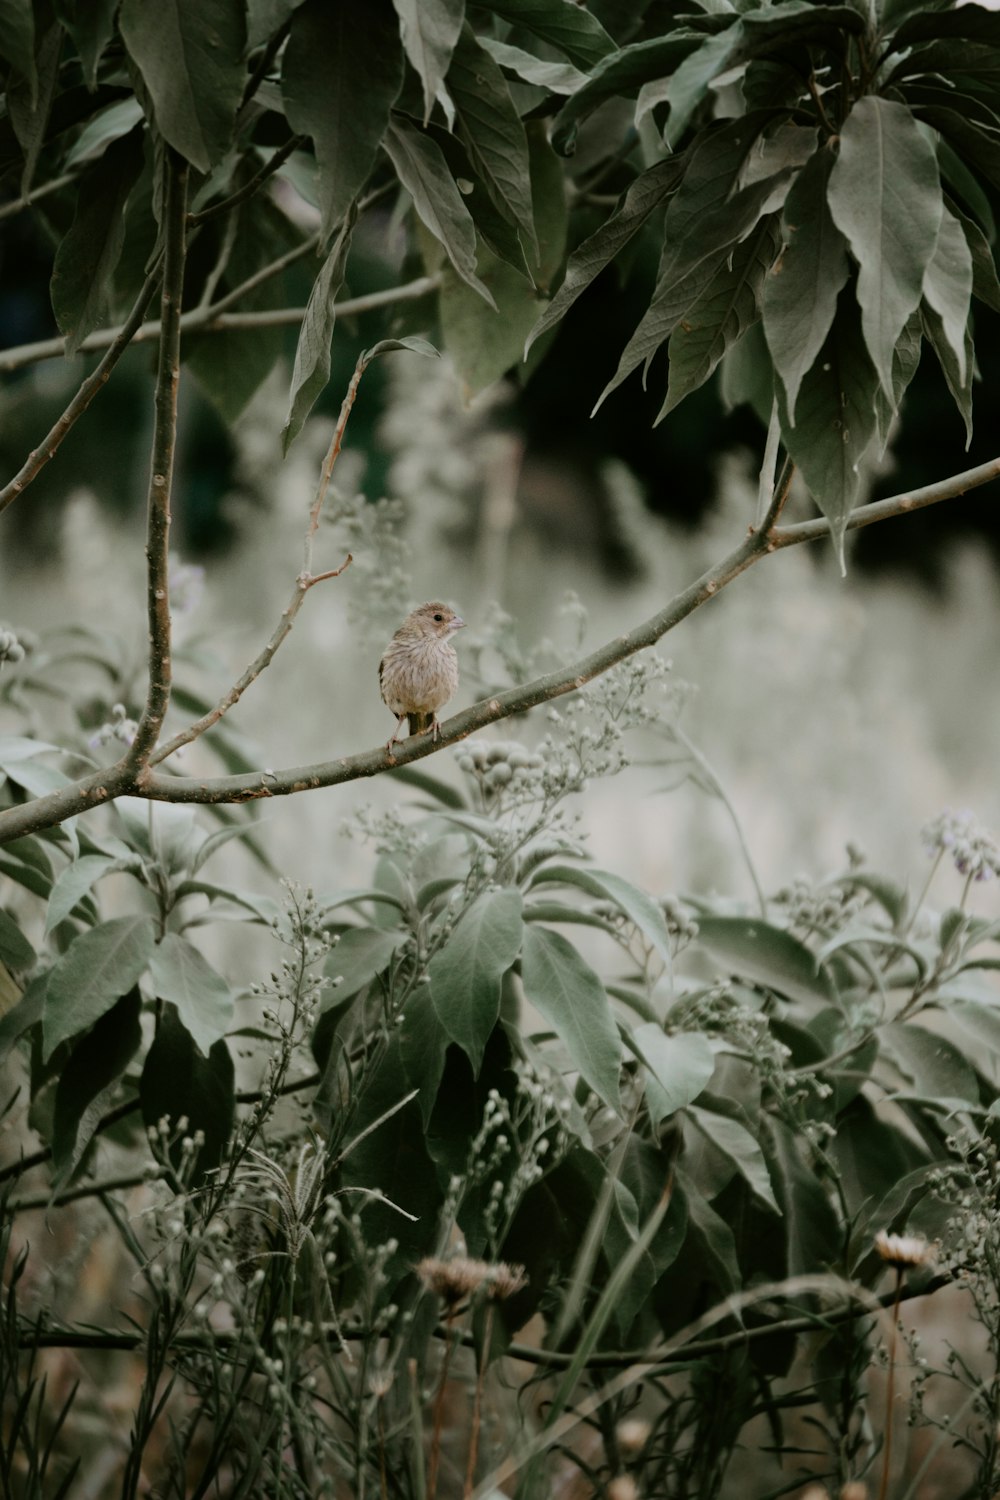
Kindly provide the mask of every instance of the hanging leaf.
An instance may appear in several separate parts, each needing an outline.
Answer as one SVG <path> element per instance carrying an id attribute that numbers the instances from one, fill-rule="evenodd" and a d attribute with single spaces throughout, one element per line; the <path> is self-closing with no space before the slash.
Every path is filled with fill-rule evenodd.
<path id="1" fill-rule="evenodd" d="M 524 929 L 521 976 L 526 997 L 557 1032 L 573 1064 L 591 1087 L 614 1111 L 621 1112 L 619 1077 L 622 1055 L 622 1046 L 603 984 L 576 949 L 561 934 L 533 923 Z"/>
<path id="2" fill-rule="evenodd" d="M 935 252 L 925 271 L 923 282 L 923 297 L 940 319 L 943 334 L 955 356 L 959 381 L 963 386 L 966 381 L 966 336 L 973 283 L 972 255 L 961 223 L 944 207 Z"/>
<path id="3" fill-rule="evenodd" d="M 863 338 L 885 391 L 891 393 L 892 354 L 906 321 L 920 303 L 924 276 L 935 250 L 943 209 L 939 173 L 934 149 L 905 105 L 869 95 L 855 103 L 841 130 L 839 155 L 830 175 L 827 200 L 834 222 L 847 239 L 858 265 L 857 298 L 861 309 Z"/>
<path id="4" fill-rule="evenodd" d="M 479 36 L 479 43 L 493 58 L 505 72 L 512 73 L 519 79 L 558 95 L 570 95 L 587 83 L 587 75 L 569 63 L 559 63 L 540 58 L 520 48 L 487 36 Z"/>
<path id="5" fill-rule="evenodd" d="M 974 350 L 970 328 L 966 330 L 966 354 L 964 362 L 964 374 L 946 335 L 940 317 L 925 301 L 920 311 L 924 336 L 933 348 L 953 399 L 964 421 L 966 430 L 966 448 L 971 444 L 973 429 L 972 385 L 974 373 Z"/>
<path id="6" fill-rule="evenodd" d="M 364 927 L 350 929 L 341 933 L 326 962 L 325 973 L 328 979 L 339 983 L 325 996 L 324 1009 L 330 1004 L 339 1004 L 359 991 L 387 969 L 398 951 L 407 942 L 408 934 L 399 928 L 380 929 Z"/>
<path id="7" fill-rule="evenodd" d="M 113 919 L 78 936 L 50 971 L 43 1022 L 43 1058 L 46 1062 L 60 1042 L 88 1028 L 135 985 L 148 966 L 155 942 L 153 918 L 133 916 Z"/>
<path id="8" fill-rule="evenodd" d="M 488 0 L 486 8 L 516 26 L 520 26 L 557 48 L 579 66 L 586 68 L 615 51 L 615 43 L 596 16 L 571 0 Z"/>
<path id="9" fill-rule="evenodd" d="M 744 1179 L 758 1198 L 776 1213 L 781 1212 L 775 1196 L 763 1151 L 751 1133 L 735 1118 L 692 1105 L 688 1108 L 687 1116 L 711 1143 L 714 1148 L 728 1158 L 736 1170 Z"/>
<path id="10" fill-rule="evenodd" d="M 520 950 L 523 930 L 521 893 L 514 888 L 483 892 L 457 923 L 444 945 L 429 963 L 430 993 L 435 1013 L 450 1038 L 462 1048 L 478 1076 L 487 1040 L 499 1017 L 502 978 L 515 961 Z"/>
<path id="11" fill-rule="evenodd" d="M 33 947 L 12 917 L 5 911 L 0 908 L 0 961 L 15 972 L 30 969 L 36 961 L 37 956 Z"/>
<path id="12" fill-rule="evenodd" d="M 234 1001 L 227 982 L 185 937 L 168 932 L 156 947 L 150 962 L 150 979 L 157 998 L 171 1002 L 176 1008 L 180 1022 L 190 1033 L 201 1052 L 207 1055 L 214 1044 L 224 1036 L 233 1018 Z"/>
<path id="13" fill-rule="evenodd" d="M 424 124 L 429 119 L 440 87 L 448 70 L 454 48 L 462 28 L 466 0 L 393 0 L 402 28 L 402 39 L 407 58 L 421 80 L 424 96 Z"/>
<path id="14" fill-rule="evenodd" d="M 771 357 L 784 385 L 790 421 L 794 426 L 797 398 L 803 377 L 813 365 L 827 337 L 834 317 L 839 293 L 847 280 L 849 267 L 844 238 L 831 219 L 826 199 L 828 180 L 835 159 L 830 151 L 821 150 L 807 163 L 791 187 L 784 206 L 782 223 L 785 245 L 763 288 L 763 327 Z"/>
<path id="15" fill-rule="evenodd" d="M 664 94 L 664 100 L 670 107 L 665 136 L 668 145 L 673 148 L 677 146 L 695 110 L 705 97 L 709 84 L 728 67 L 744 41 L 744 30 L 741 20 L 734 18 L 733 23 L 724 31 L 703 41 L 700 46 L 682 61 L 674 73 Z"/>
<path id="16" fill-rule="evenodd" d="M 361 6 L 330 4 L 325 0 L 307 0 L 294 13 L 282 64 L 282 94 L 289 123 L 294 130 L 310 136 L 315 145 L 324 240 L 339 229 L 372 170 L 403 80 L 403 56 L 397 17 L 390 0 L 368 0 Z"/>
<path id="17" fill-rule="evenodd" d="M 656 37 L 628 45 L 611 53 L 598 62 L 584 85 L 572 94 L 556 116 L 551 133 L 553 148 L 563 156 L 573 153 L 579 124 L 609 99 L 636 95 L 645 83 L 671 73 L 687 56 L 698 48 L 703 39 L 697 32 L 686 31 L 680 36 Z"/>
<path id="18" fill-rule="evenodd" d="M 139 1090 L 143 1122 L 147 1130 L 157 1127 L 164 1117 L 170 1122 L 171 1133 L 178 1133 L 179 1122 L 186 1119 L 185 1135 L 192 1138 L 199 1130 L 205 1137 L 197 1158 L 194 1185 L 219 1164 L 231 1132 L 235 1106 L 234 1067 L 227 1045 L 221 1040 L 213 1045 L 207 1058 L 201 1055 L 189 1031 L 182 1025 L 172 1005 L 165 1007 L 142 1069 Z M 176 1167 L 184 1159 L 182 1139 L 173 1140 L 168 1154 Z"/>
<path id="19" fill-rule="evenodd" d="M 103 854 L 85 855 L 66 867 L 52 886 L 46 917 L 45 931 L 47 936 L 64 920 L 71 915 L 82 900 L 89 894 L 96 882 L 109 873 L 127 868 L 134 862 L 130 859 L 124 860 Z"/>
<path id="20" fill-rule="evenodd" d="M 654 1128 L 679 1110 L 688 1106 L 701 1094 L 715 1070 L 715 1056 L 708 1038 L 699 1032 L 682 1032 L 668 1035 L 658 1023 L 650 1022 L 638 1026 L 626 1041 L 626 1046 L 632 1043 L 646 1070 L 645 1089 L 647 1106 Z"/>
<path id="21" fill-rule="evenodd" d="M 117 0 L 55 0 L 55 11 L 69 33 L 78 52 L 88 88 L 92 90 L 96 87 L 98 63 L 114 34 Z M 0 36 L 7 25 L 4 6 L 0 4 Z M 30 13 L 30 3 L 25 3 L 24 8 Z"/>
<path id="22" fill-rule="evenodd" d="M 52 1150 L 56 1174 L 53 1191 L 71 1177 L 93 1136 L 98 1123 L 122 1074 L 142 1043 L 141 997 L 137 986 L 133 986 L 94 1025 L 73 1050 L 60 1073 L 55 1095 Z"/>
<path id="23" fill-rule="evenodd" d="M 757 984 L 761 984 L 791 999 L 803 1002 L 829 1004 L 835 1000 L 835 992 L 825 970 L 818 968 L 814 954 L 790 933 L 756 918 L 714 916 L 706 913 L 698 917 L 698 942 L 726 972 Z"/>
<path id="24" fill-rule="evenodd" d="M 33 108 L 37 103 L 38 77 L 35 61 L 35 27 L 34 12 L 31 0 L 0 0 L 0 56 L 10 63 L 27 85 L 29 107 Z"/>
<path id="25" fill-rule="evenodd" d="M 24 162 L 20 179 L 21 196 L 28 194 L 33 183 L 35 171 L 43 145 L 58 81 L 63 35 L 59 25 L 51 25 L 37 36 L 35 57 L 30 71 L 24 76 L 15 75 L 9 80 L 6 92 L 7 111 L 10 125 L 24 153 Z"/>
<path id="26" fill-rule="evenodd" d="M 208 172 L 229 150 L 244 86 L 245 21 L 242 0 L 202 0 L 194 7 L 181 0 L 160 0 L 153 6 L 145 0 L 122 0 L 118 23 L 120 34 L 152 101 L 156 128 L 169 145 L 201 172 Z"/>
<path id="27" fill-rule="evenodd" d="M 292 375 L 290 408 L 282 432 L 283 450 L 285 454 L 299 433 L 317 398 L 329 380 L 332 338 L 336 315 L 335 303 L 343 282 L 356 213 L 353 209 L 345 221 L 314 283 L 300 329 Z"/>
<path id="28" fill-rule="evenodd" d="M 648 894 L 617 874 L 589 866 L 552 865 L 541 868 L 532 879 L 531 888 L 548 883 L 574 886 L 615 905 L 634 924 L 663 960 L 669 970 L 673 957 L 669 933 L 662 910 Z"/>

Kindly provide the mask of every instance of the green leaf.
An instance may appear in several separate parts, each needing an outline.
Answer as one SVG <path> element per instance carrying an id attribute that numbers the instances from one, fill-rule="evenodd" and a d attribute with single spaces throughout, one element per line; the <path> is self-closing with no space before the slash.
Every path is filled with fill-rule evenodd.
<path id="1" fill-rule="evenodd" d="M 804 167 L 789 191 L 781 220 L 785 241 L 781 255 L 765 282 L 763 298 L 763 327 L 771 357 L 784 385 L 790 421 L 794 424 L 797 399 L 802 379 L 814 363 L 828 335 L 835 314 L 837 298 L 850 273 L 844 238 L 832 221 L 826 199 L 829 176 L 835 160 L 830 150 L 819 150 Z"/>
<path id="2" fill-rule="evenodd" d="M 602 104 L 612 98 L 635 96 L 646 82 L 658 79 L 669 73 L 698 47 L 702 39 L 697 33 L 687 32 L 679 37 L 654 37 L 621 48 L 599 61 L 584 86 L 572 94 L 556 115 L 551 134 L 553 148 L 563 156 L 573 152 L 579 124 Z"/>
<path id="3" fill-rule="evenodd" d="M 236 116 L 244 85 L 245 22 L 243 0 L 201 0 L 193 7 L 184 0 L 160 0 L 152 6 L 147 0 L 122 0 L 118 28 L 129 54 L 136 65 L 152 101 L 156 128 L 166 141 L 197 169 L 205 173 L 222 158 L 232 144 Z"/>
<path id="4" fill-rule="evenodd" d="M 990 244 L 977 223 L 962 212 L 960 208 L 946 194 L 945 207 L 958 218 L 965 235 L 971 258 L 972 268 L 972 294 L 996 312 L 1000 312 L 1000 281 Z"/>
<path id="5" fill-rule="evenodd" d="M 794 1000 L 827 1005 L 837 998 L 826 971 L 817 968 L 816 959 L 810 950 L 790 933 L 755 918 L 704 915 L 698 917 L 698 942 L 727 973 L 771 989 Z"/>
<path id="6" fill-rule="evenodd" d="M 340 227 L 373 168 L 403 79 L 403 55 L 399 33 L 399 24 L 390 0 L 367 0 L 363 6 L 330 4 L 325 0 L 308 0 L 295 11 L 282 65 L 282 92 L 287 116 L 292 128 L 311 137 L 315 145 L 324 240 Z"/>
<path id="7" fill-rule="evenodd" d="M 521 947 L 523 929 L 521 893 L 515 889 L 482 892 L 458 922 L 442 948 L 433 956 L 428 967 L 432 1005 L 448 1036 L 465 1051 L 476 1075 L 481 1065 L 485 1046 L 499 1016 L 502 977 L 514 964 Z"/>
<path id="8" fill-rule="evenodd" d="M 895 30 L 892 39 L 892 46 L 895 51 L 937 38 L 957 38 L 988 43 L 994 47 L 1000 47 L 1000 16 L 976 2 L 957 9 L 940 10 L 924 7 L 901 22 Z"/>
<path id="9" fill-rule="evenodd" d="M 256 49 L 272 38 L 290 19 L 302 0 L 247 0 L 248 50 Z"/>
<path id="10" fill-rule="evenodd" d="M 791 1277 L 813 1273 L 835 1261 L 842 1238 L 842 1231 L 826 1190 L 804 1161 L 798 1139 L 784 1122 L 769 1115 L 768 1124 L 772 1145 L 769 1163 L 774 1162 L 769 1174 L 784 1221 L 785 1237 L 785 1275 Z"/>
<path id="11" fill-rule="evenodd" d="M 57 247 L 51 282 L 51 302 L 60 331 L 66 335 L 66 355 L 75 354 L 86 335 L 105 320 L 112 291 L 112 278 L 124 245 L 125 229 L 124 215 L 131 189 L 142 171 L 144 160 L 142 129 L 137 127 L 125 137 L 112 143 L 96 164 L 81 177 L 73 223 Z"/>
<path id="12" fill-rule="evenodd" d="M 688 311 L 672 335 L 669 344 L 669 375 L 667 396 L 656 420 L 660 421 L 689 394 L 700 387 L 711 375 L 729 347 L 734 344 L 759 317 L 759 299 L 765 278 L 774 261 L 778 245 L 778 230 L 775 215 L 765 220 L 735 248 L 730 259 L 721 265 L 703 293 Z"/>
<path id="13" fill-rule="evenodd" d="M 402 28 L 402 39 L 407 58 L 421 80 L 425 102 L 424 123 L 428 120 L 449 65 L 464 20 L 465 0 L 393 0 Z"/>
<path id="14" fill-rule="evenodd" d="M 150 978 L 157 998 L 171 1002 L 176 1008 L 181 1023 L 190 1033 L 201 1052 L 207 1056 L 214 1043 L 221 1039 L 232 1021 L 234 1002 L 227 982 L 185 937 L 168 932 L 154 950 L 150 964 Z"/>
<path id="15" fill-rule="evenodd" d="M 425 1133 L 429 1125 L 443 1074 L 449 1038 L 433 1006 L 429 986 L 423 984 L 405 1001 L 398 1033 L 400 1055 L 409 1085 L 419 1091 L 417 1096 Z"/>
<path id="16" fill-rule="evenodd" d="M 539 259 L 532 202 L 531 176 L 527 137 L 503 74 L 489 53 L 480 46 L 474 32 L 466 24 L 455 47 L 446 83 L 456 111 L 456 131 L 466 150 L 472 166 L 498 212 L 516 226 L 533 265 Z"/>
<path id="17" fill-rule="evenodd" d="M 619 1078 L 623 1048 L 602 981 L 573 946 L 560 933 L 532 924 L 524 929 L 522 959 L 522 982 L 526 998 L 555 1029 L 582 1077 L 610 1107 L 621 1113 Z"/>
<path id="18" fill-rule="evenodd" d="M 530 883 L 533 889 L 542 884 L 553 883 L 573 886 L 616 905 L 639 930 L 663 960 L 668 969 L 672 966 L 673 956 L 668 929 L 662 910 L 649 895 L 617 874 L 588 866 L 553 865 L 541 868 Z"/>
<path id="19" fill-rule="evenodd" d="M 829 176 L 828 201 L 833 220 L 846 238 L 859 265 L 857 291 L 865 342 L 886 394 L 891 394 L 893 352 L 906 321 L 920 303 L 925 272 L 934 254 L 943 208 L 936 153 L 906 106 L 869 95 L 855 103 L 841 130 L 839 156 Z"/>
<path id="20" fill-rule="evenodd" d="M 780 382 L 777 390 L 783 440 L 816 502 L 830 525 L 833 542 L 843 568 L 843 542 L 846 519 L 856 502 L 860 484 L 860 463 L 878 435 L 878 412 L 876 398 L 880 382 L 865 345 L 851 283 L 842 290 L 834 322 L 819 355 L 802 380 L 797 401 L 795 426 L 791 424 Z"/>
<path id="21" fill-rule="evenodd" d="M 35 63 L 35 27 L 32 0 L 0 0 L 0 56 L 10 63 L 26 82 L 29 92 L 29 103 L 33 107 L 37 101 L 38 78 Z"/>
<path id="22" fill-rule="evenodd" d="M 759 1199 L 776 1213 L 781 1212 L 775 1197 L 763 1151 L 749 1131 L 734 1118 L 695 1106 L 689 1106 L 687 1115 L 713 1146 L 729 1160 Z"/>
<path id="23" fill-rule="evenodd" d="M 117 0 L 56 0 L 55 11 L 69 33 L 80 57 L 86 84 L 91 91 L 96 87 L 98 64 L 114 33 Z M 4 8 L 0 3 L 0 37 L 5 29 Z"/>
<path id="24" fill-rule="evenodd" d="M 10 124 L 25 155 L 20 181 L 20 193 L 25 196 L 31 188 L 37 163 L 44 143 L 50 112 L 57 87 L 63 35 L 59 25 L 51 25 L 37 36 L 34 63 L 30 73 L 23 77 L 16 74 L 9 79 L 6 94 L 7 110 Z"/>
<path id="25" fill-rule="evenodd" d="M 155 930 L 152 917 L 133 916 L 116 918 L 83 933 L 75 939 L 50 972 L 43 1021 L 43 1060 L 47 1061 L 58 1044 L 88 1028 L 135 985 L 148 966 L 155 942 Z"/>
<path id="26" fill-rule="evenodd" d="M 726 30 L 704 40 L 701 45 L 681 62 L 671 78 L 664 97 L 670 108 L 665 137 L 668 147 L 676 147 L 695 110 L 705 97 L 709 84 L 729 66 L 730 61 L 739 50 L 744 40 L 744 29 L 741 21 L 736 18 Z"/>
<path id="27" fill-rule="evenodd" d="M 521 362 L 525 338 L 538 316 L 540 299 L 526 278 L 484 247 L 479 251 L 478 266 L 482 285 L 490 294 L 493 306 L 489 306 L 446 266 L 440 273 L 438 304 L 443 344 L 462 382 L 463 397 L 467 403 Z"/>
<path id="28" fill-rule="evenodd" d="M 728 411 L 743 403 L 750 405 L 761 423 L 766 429 L 770 421 L 774 398 L 775 374 L 770 354 L 764 337 L 762 322 L 757 322 L 750 327 L 746 334 L 729 349 L 721 364 L 719 392 L 724 406 Z"/>
<path id="29" fill-rule="evenodd" d="M 602 58 L 615 51 L 615 43 L 594 14 L 569 0 L 487 0 L 486 8 L 518 27 L 522 27 L 562 51 L 571 61 L 584 68 L 600 62 Z"/>
<path id="30" fill-rule="evenodd" d="M 55 1190 L 72 1175 L 89 1143 L 117 1082 L 141 1044 L 141 997 L 137 986 L 133 986 L 102 1016 L 74 1048 L 60 1074 L 55 1095 L 52 1143 L 53 1162 L 56 1170 Z"/>
<path id="31" fill-rule="evenodd" d="M 205 1141 L 198 1155 L 194 1184 L 219 1164 L 231 1131 L 235 1108 L 234 1067 L 226 1042 L 216 1041 L 207 1058 L 201 1055 L 189 1031 L 182 1024 L 172 1006 L 166 1005 L 141 1073 L 139 1091 L 143 1121 L 147 1130 L 154 1128 L 167 1116 L 174 1132 L 182 1118 L 188 1120 L 184 1134 L 190 1137 L 201 1130 Z M 170 1146 L 169 1155 L 175 1166 L 181 1165 L 183 1144 L 180 1138 Z"/>
<path id="32" fill-rule="evenodd" d="M 458 275 L 495 310 L 492 295 L 476 275 L 476 238 L 474 225 L 440 149 L 431 137 L 410 124 L 401 116 L 395 116 L 390 124 L 385 145 L 401 183 L 410 194 L 419 217 L 434 238 L 441 244 Z"/>
<path id="33" fill-rule="evenodd" d="M 974 350 L 970 328 L 966 328 L 966 356 L 964 362 L 964 377 L 937 313 L 926 302 L 921 305 L 921 316 L 924 335 L 933 348 L 953 399 L 964 421 L 966 430 L 966 448 L 971 444 L 973 425 L 972 386 L 974 374 Z"/>
<path id="34" fill-rule="evenodd" d="M 705 1198 L 687 1172 L 678 1166 L 676 1174 L 676 1182 L 686 1202 L 690 1235 L 693 1242 L 697 1242 L 696 1255 L 701 1279 L 710 1280 L 724 1294 L 737 1290 L 742 1283 L 732 1230 Z"/>
<path id="35" fill-rule="evenodd" d="M 913 314 L 906 324 L 894 351 L 892 381 L 892 398 L 887 397 L 880 384 L 876 391 L 875 399 L 879 425 L 880 449 L 884 452 L 892 432 L 892 425 L 898 412 L 903 396 L 919 366 L 922 349 L 922 317 L 918 312 Z"/>
<path id="36" fill-rule="evenodd" d="M 283 449 L 285 453 L 299 433 L 313 405 L 329 379 L 331 363 L 331 345 L 336 314 L 335 303 L 344 279 L 345 269 L 356 214 L 353 209 L 345 220 L 312 288 L 299 334 L 292 375 L 290 407 L 282 432 Z"/>
<path id="37" fill-rule="evenodd" d="M 398 928 L 381 929 L 364 927 L 350 929 L 341 933 L 326 962 L 325 973 L 328 980 L 340 982 L 327 998 L 324 1007 L 331 1003 L 339 1004 L 359 991 L 388 968 L 398 950 L 406 943 L 409 934 Z"/>
<path id="38" fill-rule="evenodd" d="M 0 908 L 0 961 L 15 972 L 30 969 L 35 962 L 37 956 L 32 945 L 23 934 L 19 926 L 7 912 Z"/>
<path id="39" fill-rule="evenodd" d="M 6 1009 L 7 996 L 4 992 L 4 984 L 0 978 L 0 1056 L 0 1065 L 5 1064 L 11 1051 L 23 1034 L 42 1020 L 48 974 L 43 974 L 35 977 L 16 1001 Z"/>
<path id="40" fill-rule="evenodd" d="M 102 854 L 83 856 L 65 868 L 52 886 L 46 918 L 45 931 L 47 936 L 73 912 L 79 903 L 91 890 L 96 882 L 110 872 L 127 868 L 129 862 Z"/>
<path id="41" fill-rule="evenodd" d="M 637 1026 L 631 1034 L 637 1052 L 646 1069 L 645 1092 L 647 1105 L 654 1128 L 677 1111 L 690 1105 L 705 1088 L 715 1069 L 715 1056 L 707 1037 L 701 1033 L 689 1032 L 666 1034 L 659 1024 L 651 1022 Z M 626 1035 L 626 1045 L 630 1045 L 630 1039 Z"/>
<path id="42" fill-rule="evenodd" d="M 548 61 L 520 48 L 487 36 L 479 36 L 479 43 L 505 71 L 514 74 L 523 81 L 558 95 L 570 95 L 587 83 L 587 75 L 571 64 Z"/>
<path id="43" fill-rule="evenodd" d="M 388 353 L 404 351 L 416 353 L 424 357 L 435 358 L 440 357 L 439 351 L 428 341 L 417 336 L 383 339 L 365 352 L 366 363 Z M 400 773 L 412 768 L 400 768 Z M 427 781 L 435 779 L 428 776 Z"/>
<path id="44" fill-rule="evenodd" d="M 940 318 L 943 334 L 955 356 L 960 383 L 964 385 L 967 377 L 966 358 L 966 337 L 973 283 L 972 257 L 966 236 L 960 223 L 945 206 L 942 212 L 937 244 L 933 256 L 926 269 L 923 281 L 923 298 Z"/>
<path id="45" fill-rule="evenodd" d="M 882 1027 L 879 1034 L 883 1050 L 888 1053 L 919 1095 L 930 1100 L 959 1100 L 978 1105 L 980 1097 L 979 1087 L 974 1071 L 958 1049 L 950 1041 L 914 1024 L 893 1022 Z"/>
<path id="46" fill-rule="evenodd" d="M 536 340 L 562 319 L 568 310 L 605 267 L 617 258 L 658 207 L 662 205 L 681 179 L 686 163 L 682 155 L 654 164 L 631 184 L 610 217 L 574 251 L 569 260 L 562 285 L 532 330 L 525 347 L 525 355 Z"/>

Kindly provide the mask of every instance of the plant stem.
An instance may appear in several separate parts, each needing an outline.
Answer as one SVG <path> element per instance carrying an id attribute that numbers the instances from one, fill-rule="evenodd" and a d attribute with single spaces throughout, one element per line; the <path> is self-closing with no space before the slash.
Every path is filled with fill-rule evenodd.
<path id="1" fill-rule="evenodd" d="M 484 1320 L 484 1329 L 481 1354 L 475 1388 L 469 1447 L 463 1496 L 463 1500 L 469 1500 L 473 1492 L 477 1459 L 481 1417 L 482 1399 L 491 1342 L 494 1304 L 491 1298 L 487 1303 Z"/>
<path id="2" fill-rule="evenodd" d="M 897 1266 L 895 1272 L 896 1278 L 892 1309 L 892 1323 L 889 1348 L 885 1416 L 885 1440 L 883 1448 L 882 1469 L 878 1500 L 887 1500 L 890 1479 L 893 1429 L 893 1412 L 896 1350 L 897 1340 L 899 1307 L 903 1276 L 902 1269 Z"/>

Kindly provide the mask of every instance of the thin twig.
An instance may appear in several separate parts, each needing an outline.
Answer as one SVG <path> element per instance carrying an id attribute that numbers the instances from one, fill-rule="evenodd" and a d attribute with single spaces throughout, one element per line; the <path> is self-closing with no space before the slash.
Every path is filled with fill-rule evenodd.
<path id="1" fill-rule="evenodd" d="M 736 548 L 670 601 L 665 608 L 631 631 L 617 636 L 580 661 L 476 703 L 441 724 L 437 738 L 413 736 L 394 747 L 391 762 L 385 746 L 343 758 L 274 772 L 270 770 L 205 779 L 144 775 L 141 786 L 124 762 L 58 790 L 0 812 L 0 843 L 55 825 L 91 807 L 127 794 L 175 803 L 211 805 L 246 802 L 347 783 L 409 764 L 457 743 L 482 728 L 576 690 L 635 653 L 649 648 L 752 565 L 783 547 L 829 538 L 831 526 L 823 519 L 748 534 Z M 994 480 L 1000 473 L 999 458 L 934 484 L 856 509 L 847 517 L 846 528 L 852 530 L 936 504 Z"/>
<path id="2" fill-rule="evenodd" d="M 190 310 L 181 319 L 181 333 L 213 333 L 233 329 L 289 325 L 301 322 L 306 308 L 271 309 L 229 317 L 222 316 L 223 311 L 265 281 L 280 273 L 291 264 L 316 249 L 318 236 L 311 237 L 249 278 L 210 307 Z M 399 302 L 419 299 L 439 287 L 439 276 L 422 276 L 408 283 L 344 300 L 333 309 L 338 317 L 360 314 Z M 65 339 L 58 337 L 0 351 L 0 373 L 8 373 L 30 364 L 65 355 Z M 120 328 L 94 331 L 80 343 L 78 352 L 83 353 L 107 348 L 121 332 Z M 151 342 L 159 338 L 162 329 L 159 320 L 142 324 L 133 337 L 132 343 Z"/>
<path id="3" fill-rule="evenodd" d="M 21 469 L 0 491 L 0 512 L 6 509 L 35 478 L 52 458 L 70 430 L 108 380 L 113 369 L 141 326 L 144 314 L 154 294 L 160 278 L 160 263 L 158 259 L 142 288 L 128 318 L 91 374 L 84 380 L 66 408 L 37 448 L 31 451 Z"/>
<path id="4" fill-rule="evenodd" d="M 123 759 L 123 765 L 137 773 L 145 766 L 156 742 L 169 705 L 172 678 L 170 605 L 169 596 L 169 543 L 180 368 L 180 326 L 186 251 L 186 208 L 189 165 L 170 148 L 165 152 L 163 201 L 164 259 L 161 305 L 162 336 L 160 340 L 154 396 L 154 424 L 147 503 L 147 577 L 148 681 L 146 702 L 132 743 Z"/>
<path id="5" fill-rule="evenodd" d="M 310 511 L 303 549 L 303 568 L 296 580 L 292 594 L 269 640 L 263 649 L 210 711 L 157 749 L 150 759 L 150 766 L 158 764 L 182 746 L 190 743 L 219 721 L 239 700 L 247 689 L 266 668 L 289 633 L 309 589 L 320 581 L 338 577 L 353 561 L 350 553 L 339 567 L 314 576 L 310 571 L 314 541 L 333 469 L 341 450 L 344 434 L 360 381 L 371 359 L 366 350 L 359 358 L 343 401 L 333 436 L 322 466 L 316 493 Z"/>
<path id="6" fill-rule="evenodd" d="M 0 221 L 14 216 L 41 199 L 73 183 L 78 176 L 78 172 L 68 172 L 31 190 L 25 195 L 0 206 Z"/>
<path id="7" fill-rule="evenodd" d="M 490 1298 L 485 1309 L 482 1348 L 475 1388 L 463 1499 L 468 1500 L 473 1491 L 475 1479 L 481 1418 L 483 1392 L 492 1336 L 492 1326 L 495 1302 Z"/>
<path id="8" fill-rule="evenodd" d="M 89 1183 L 84 1183 L 55 1195 L 45 1194 L 9 1200 L 4 1207 L 8 1213 L 13 1213 L 61 1207 L 89 1196 L 98 1196 L 109 1192 L 126 1190 L 160 1180 L 165 1174 L 160 1168 L 152 1167 L 147 1171 L 130 1174 Z"/>
<path id="9" fill-rule="evenodd" d="M 307 139 L 302 135 L 294 135 L 268 159 L 246 183 L 226 198 L 202 210 L 188 215 L 189 229 L 202 224 L 240 205 L 254 195 L 260 188 Z"/>

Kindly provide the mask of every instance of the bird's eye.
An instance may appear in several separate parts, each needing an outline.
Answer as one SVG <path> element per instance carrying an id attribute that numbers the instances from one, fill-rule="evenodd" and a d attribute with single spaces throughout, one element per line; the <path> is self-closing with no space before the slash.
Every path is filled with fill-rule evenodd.
<path id="1" fill-rule="evenodd" d="M 435 613 L 433 617 L 436 622 L 441 622 L 443 619 L 443 615 L 439 612 Z"/>

